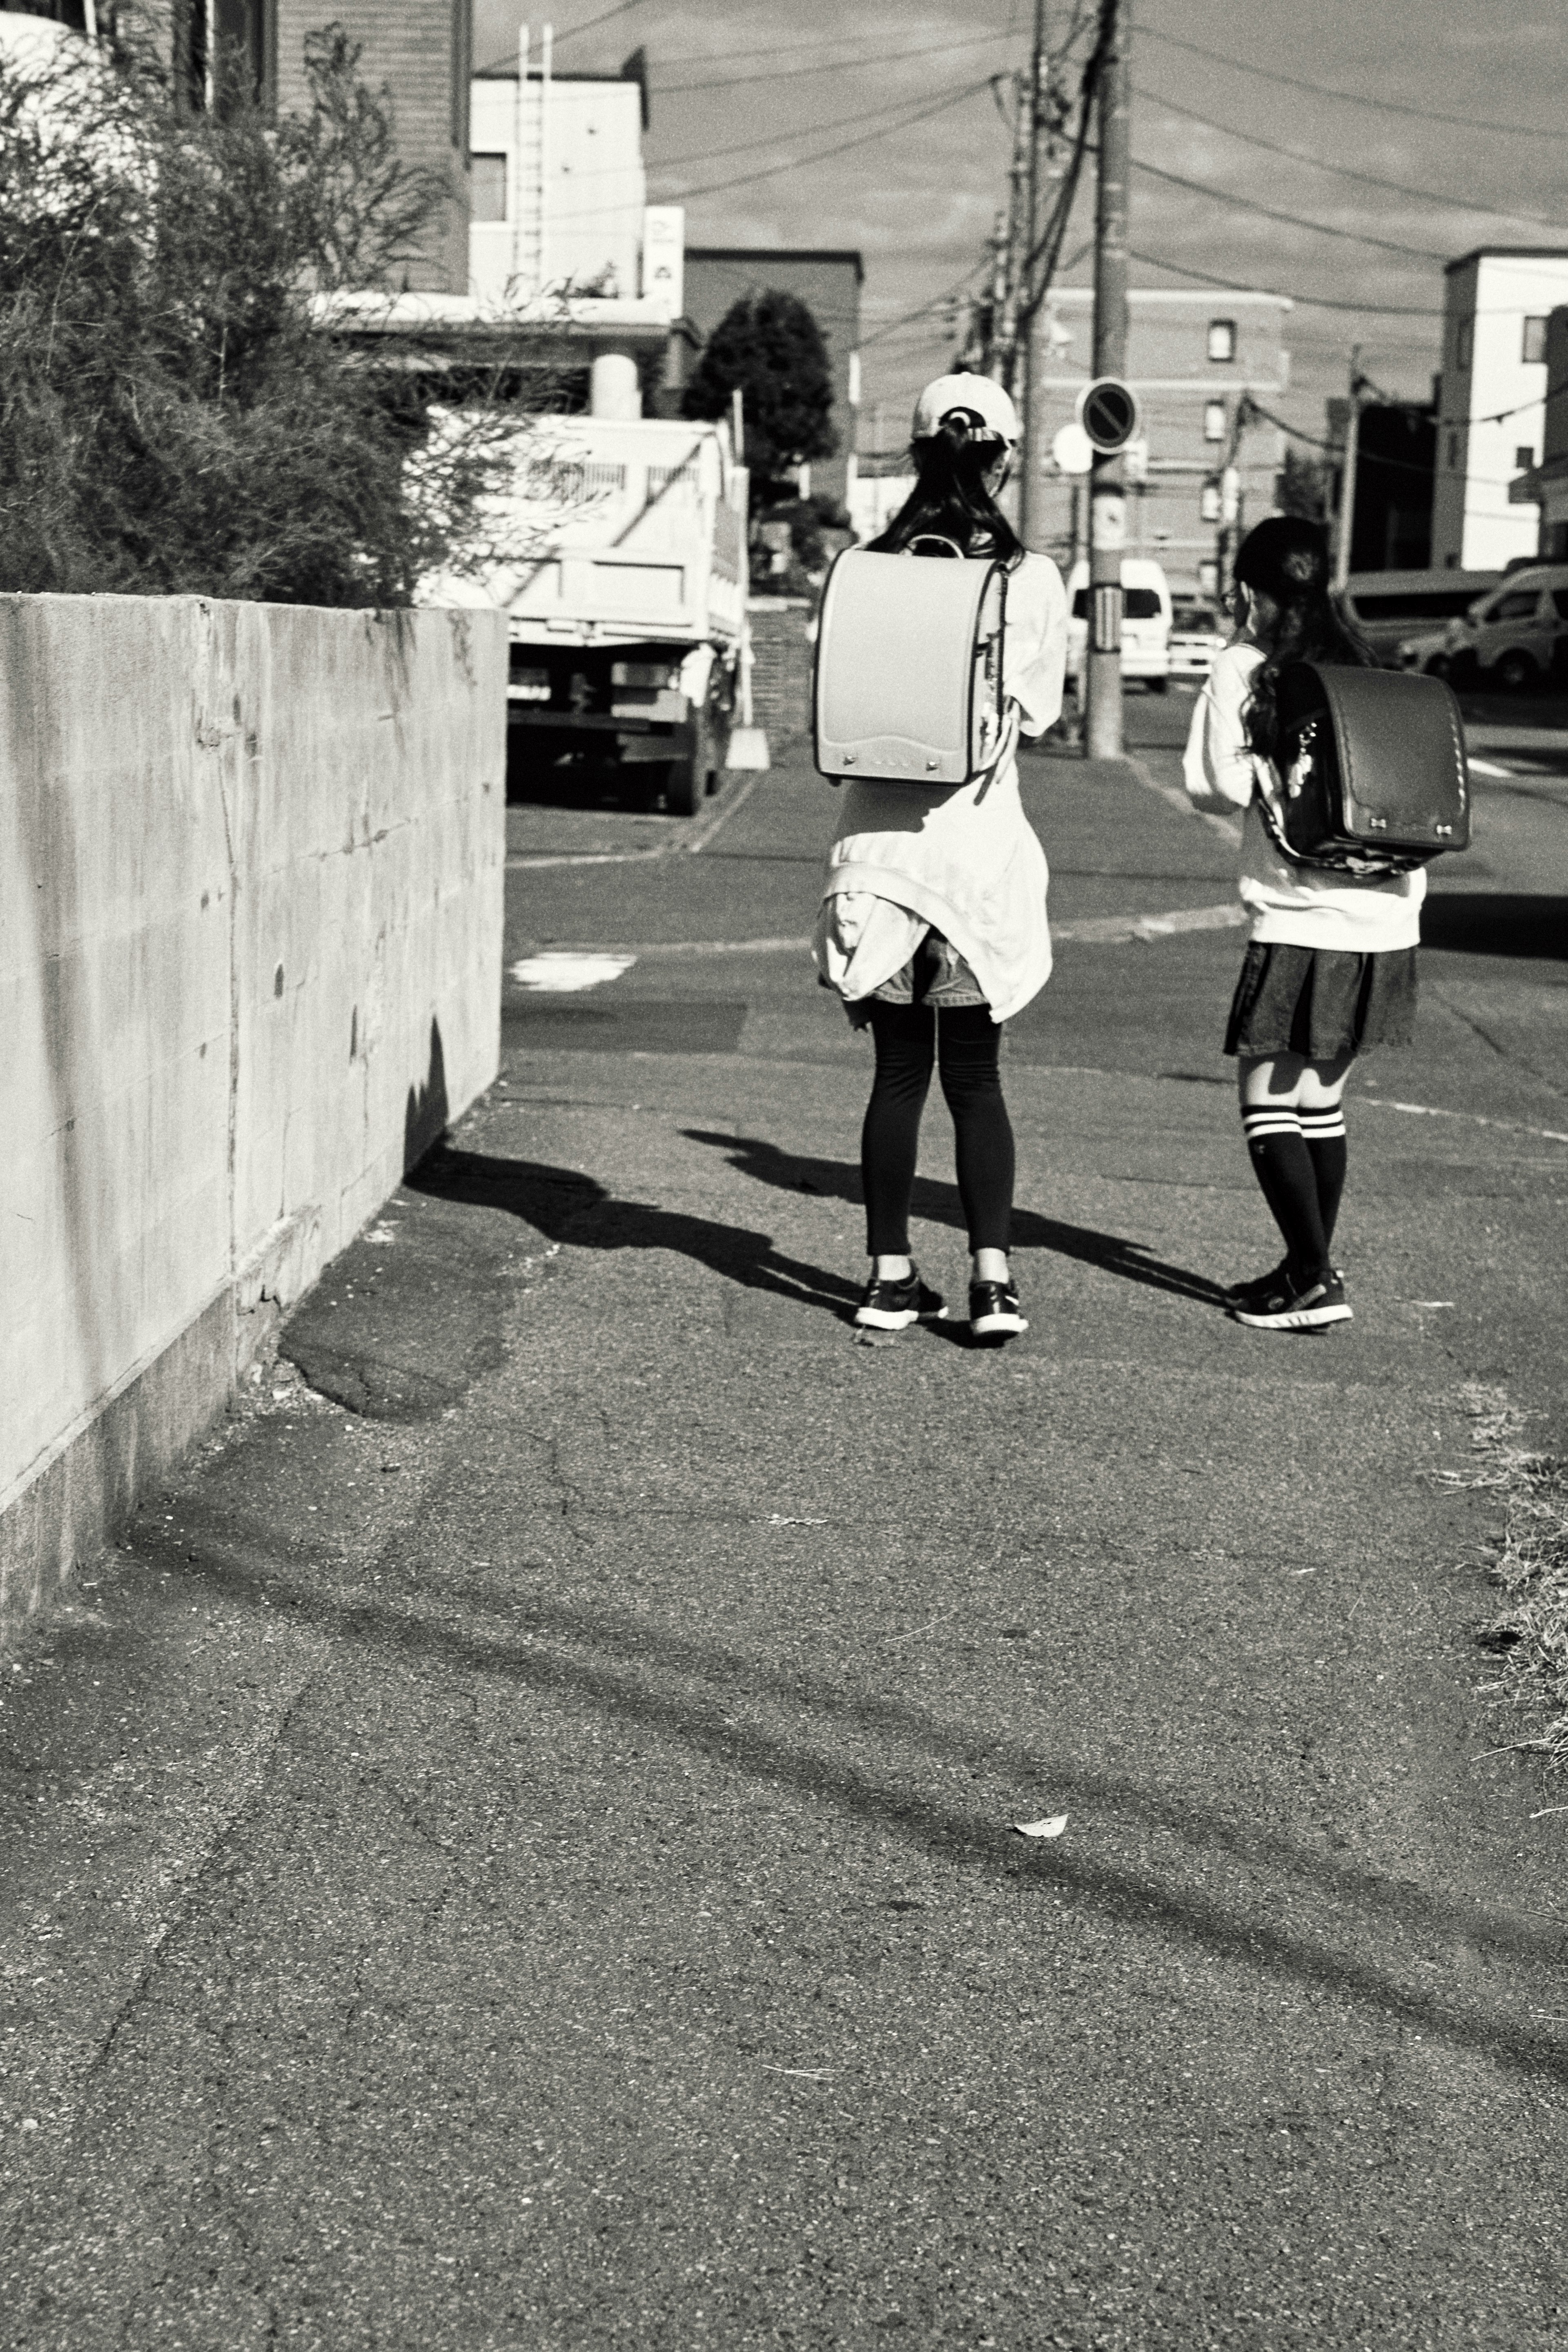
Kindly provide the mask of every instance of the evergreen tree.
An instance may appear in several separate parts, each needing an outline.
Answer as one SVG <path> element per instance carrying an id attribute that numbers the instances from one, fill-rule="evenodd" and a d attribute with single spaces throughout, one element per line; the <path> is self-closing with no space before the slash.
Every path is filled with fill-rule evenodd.
<path id="1" fill-rule="evenodd" d="M 734 390 L 742 394 L 746 457 L 752 472 L 753 507 L 774 503 L 792 488 L 790 478 L 799 466 L 834 454 L 838 443 L 830 423 L 832 385 L 824 338 L 807 305 L 789 292 L 769 289 L 740 298 L 710 334 L 683 403 L 687 415 L 706 420 L 729 415 Z"/>

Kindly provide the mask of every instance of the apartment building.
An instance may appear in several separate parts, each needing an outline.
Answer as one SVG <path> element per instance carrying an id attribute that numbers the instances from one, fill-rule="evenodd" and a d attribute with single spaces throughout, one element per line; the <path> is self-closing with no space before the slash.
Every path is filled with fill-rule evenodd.
<path id="1" fill-rule="evenodd" d="M 1436 569 L 1496 570 L 1537 551 L 1542 523 L 1539 502 L 1525 485 L 1543 455 L 1546 406 L 1548 320 L 1554 308 L 1568 302 L 1568 248 L 1495 247 L 1478 248 L 1447 265 L 1440 416 L 1433 511 L 1433 564 Z"/>
<path id="2" fill-rule="evenodd" d="M 1539 516 L 1538 554 L 1556 562 L 1568 561 L 1568 306 L 1559 305 L 1549 314 L 1546 335 L 1546 381 L 1542 452 L 1538 464 L 1510 485 L 1510 500 L 1536 505 Z"/>
<path id="3" fill-rule="evenodd" d="M 685 258 L 685 308 L 700 343 L 705 340 L 739 299 L 772 290 L 794 294 L 811 310 L 825 341 L 834 397 L 830 421 L 837 444 L 835 455 L 808 467 L 806 490 L 829 496 L 839 505 L 848 506 L 855 483 L 860 396 L 860 298 L 864 277 L 862 256 L 855 249 L 688 247 Z"/>
<path id="4" fill-rule="evenodd" d="M 1138 393 L 1142 415 L 1142 444 L 1128 463 L 1127 552 L 1159 560 L 1176 593 L 1213 593 L 1220 530 L 1243 530 L 1275 509 L 1275 482 L 1283 459 L 1284 436 L 1270 424 L 1238 424 L 1238 404 L 1244 392 L 1268 407 L 1289 385 L 1289 355 L 1283 337 L 1289 299 L 1271 293 L 1135 289 L 1129 294 L 1128 378 Z M 1089 289 L 1054 289 L 1037 322 L 1034 362 L 1044 476 L 1058 487 L 1058 499 L 1047 501 L 1047 548 L 1060 560 L 1070 559 L 1081 521 L 1082 499 L 1048 455 L 1055 431 L 1073 417 L 1077 395 L 1091 376 L 1093 296 Z"/>

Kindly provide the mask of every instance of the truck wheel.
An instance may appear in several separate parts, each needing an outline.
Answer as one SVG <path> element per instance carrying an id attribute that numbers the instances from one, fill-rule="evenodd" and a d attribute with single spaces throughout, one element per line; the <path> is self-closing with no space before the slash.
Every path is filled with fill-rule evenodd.
<path id="1" fill-rule="evenodd" d="M 1500 684 L 1510 691 L 1521 691 L 1535 684 L 1539 675 L 1536 666 L 1531 656 L 1521 649 L 1515 649 L 1505 654 L 1495 666 L 1495 675 Z"/>
<path id="2" fill-rule="evenodd" d="M 700 813 L 708 797 L 718 791 L 721 773 L 716 734 L 705 711 L 692 722 L 690 749 L 687 755 L 670 764 L 666 790 L 667 807 L 671 814 L 693 816 Z"/>
<path id="3" fill-rule="evenodd" d="M 1168 689 L 1168 678 L 1164 677 L 1151 677 L 1146 681 L 1147 690 L 1156 695 L 1164 695 Z"/>

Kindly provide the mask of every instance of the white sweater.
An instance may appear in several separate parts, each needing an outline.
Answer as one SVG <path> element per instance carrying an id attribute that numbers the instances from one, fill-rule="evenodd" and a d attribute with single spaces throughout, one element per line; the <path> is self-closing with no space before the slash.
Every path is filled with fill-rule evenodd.
<path id="1" fill-rule="evenodd" d="M 870 994 L 907 961 L 930 927 L 940 930 L 968 962 L 998 1024 L 1021 1009 L 1044 986 L 1053 964 L 1047 911 L 1048 872 L 1045 853 L 1022 808 L 1011 735 L 999 766 L 961 789 L 942 791 L 858 779 L 845 786 L 839 828 L 829 856 L 814 952 L 821 977 L 851 1002 Z M 1003 677 L 1004 694 L 1017 706 L 1022 732 L 1039 736 L 1060 714 L 1067 642 L 1067 601 L 1058 570 L 1048 558 L 1027 553 L 1008 579 Z"/>
<path id="2" fill-rule="evenodd" d="M 1417 944 L 1427 877 L 1424 868 L 1381 879 L 1364 879 L 1291 864 L 1274 847 L 1256 805 L 1257 793 L 1267 791 L 1277 807 L 1281 796 L 1279 781 L 1270 763 L 1253 753 L 1247 740 L 1242 716 L 1253 674 L 1265 657 L 1255 645 L 1236 642 L 1217 655 L 1194 712 L 1183 764 L 1187 791 L 1199 804 L 1221 803 L 1245 810 L 1238 887 L 1255 940 L 1360 954 L 1403 950 Z"/>

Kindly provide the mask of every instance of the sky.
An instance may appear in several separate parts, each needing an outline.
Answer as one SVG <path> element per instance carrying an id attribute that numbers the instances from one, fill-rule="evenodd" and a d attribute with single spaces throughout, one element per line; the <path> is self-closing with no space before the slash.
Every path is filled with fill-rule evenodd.
<path id="1" fill-rule="evenodd" d="M 1293 383 L 1281 413 L 1308 433 L 1322 433 L 1324 396 L 1345 389 L 1352 341 L 1372 381 L 1394 396 L 1426 397 L 1437 359 L 1444 261 L 1483 244 L 1568 247 L 1568 11 L 1551 0 L 1138 0 L 1133 36 L 1133 185 L 1134 285 L 1194 285 L 1193 271 L 1298 298 L 1287 325 Z M 802 0 L 560 0 L 552 11 L 560 68 L 615 69 L 635 47 L 647 49 L 652 115 L 645 148 L 651 201 L 687 204 L 689 244 L 858 247 L 864 256 L 864 417 L 884 416 L 883 443 L 900 441 L 915 392 L 950 358 L 940 297 L 979 272 L 1009 162 L 1011 136 L 990 78 L 1009 76 L 1026 60 L 1033 0 L 914 0 L 903 6 Z M 514 50 L 519 20 L 546 21 L 530 0 L 476 0 L 476 56 L 482 64 Z M 1065 255 L 1086 245 L 1093 205 L 1087 174 Z M 1061 271 L 1062 284 L 1089 283 L 1087 256 Z M 1047 27 L 1065 28 L 1071 5 L 1049 0 Z"/>

